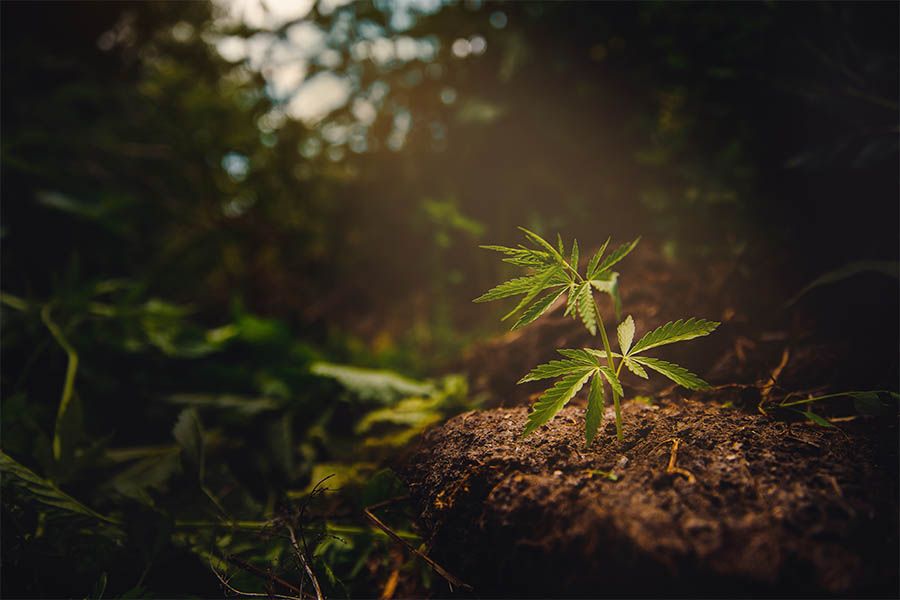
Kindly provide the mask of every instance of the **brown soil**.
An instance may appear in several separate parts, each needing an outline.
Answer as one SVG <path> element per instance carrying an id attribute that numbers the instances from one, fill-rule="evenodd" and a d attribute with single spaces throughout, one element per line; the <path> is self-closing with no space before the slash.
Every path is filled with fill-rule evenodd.
<path id="1" fill-rule="evenodd" d="M 888 444 L 880 447 L 853 433 L 863 422 L 847 423 L 846 431 L 773 421 L 708 402 L 677 399 L 659 407 L 632 402 L 625 407 L 625 441 L 615 442 L 611 411 L 607 413 L 604 436 L 587 451 L 583 445 L 583 408 L 571 405 L 526 440 L 519 437 L 528 411 L 523 407 L 462 414 L 427 435 L 420 450 L 407 465 L 405 476 L 436 560 L 473 586 L 478 596 L 726 596 L 775 595 L 779 596 L 868 595 L 896 597 L 898 553 L 896 427 L 888 427 Z M 675 464 L 683 473 L 667 472 L 674 439 L 680 440 Z M 594 471 L 614 472 L 617 482 Z"/>
<path id="2" fill-rule="evenodd" d="M 694 370 L 717 387 L 684 400 L 685 392 L 661 377 L 649 382 L 628 376 L 623 381 L 627 398 L 650 396 L 657 405 L 625 402 L 625 441 L 616 441 L 610 410 L 598 441 L 587 451 L 583 445 L 584 399 L 578 396 L 559 416 L 524 440 L 519 437 L 529 406 L 543 389 L 541 382 L 519 386 L 514 383 L 536 364 L 556 357 L 555 348 L 598 346 L 577 322 L 563 318 L 559 307 L 525 330 L 510 333 L 475 348 L 459 366 L 493 409 L 461 415 L 429 433 L 401 469 L 433 557 L 484 597 L 751 596 L 898 596 L 898 416 L 858 417 L 847 400 L 816 408 L 829 417 L 850 417 L 836 429 L 819 428 L 784 410 L 764 417 L 755 410 L 765 387 L 773 403 L 788 394 L 897 387 L 896 339 L 879 332 L 896 317 L 896 291 L 884 297 L 881 313 L 846 316 L 844 329 L 834 330 L 849 306 L 842 299 L 831 305 L 807 301 L 805 310 L 783 310 L 787 293 L 736 261 L 707 261 L 703 269 L 669 263 L 652 245 L 644 244 L 631 257 L 622 283 L 624 312 L 635 317 L 638 336 L 667 321 L 689 316 L 720 320 L 724 324 L 710 337 L 662 349 L 658 355 Z M 685 472 L 668 472 L 674 440 L 679 442 L 675 466 Z M 616 482 L 595 471 L 615 472 Z"/>

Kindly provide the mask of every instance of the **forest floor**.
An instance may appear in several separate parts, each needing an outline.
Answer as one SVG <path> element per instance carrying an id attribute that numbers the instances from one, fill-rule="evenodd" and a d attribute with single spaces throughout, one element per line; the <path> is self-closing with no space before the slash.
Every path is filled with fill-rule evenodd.
<path id="1" fill-rule="evenodd" d="M 490 409 L 462 414 L 428 433 L 401 468 L 432 559 L 474 588 L 474 596 L 809 596 L 896 596 L 898 591 L 898 434 L 896 410 L 876 417 L 855 414 L 846 401 L 821 408 L 837 425 L 826 429 L 787 411 L 758 411 L 761 402 L 770 407 L 789 392 L 816 393 L 846 389 L 856 350 L 853 340 L 822 339 L 814 315 L 780 310 L 783 301 L 760 281 L 749 287 L 738 262 L 715 262 L 702 272 L 673 269 L 654 248 L 645 246 L 630 265 L 622 289 L 624 314 L 633 314 L 640 333 L 679 317 L 694 316 L 722 320 L 723 326 L 708 338 L 691 342 L 663 356 L 698 372 L 713 384 L 713 390 L 693 393 L 667 384 L 625 381 L 624 440 L 616 440 L 611 408 L 595 444 L 585 449 L 583 438 L 584 399 L 576 398 L 553 420 L 523 440 L 521 436 L 529 406 L 541 390 L 538 384 L 514 385 L 531 367 L 554 357 L 555 349 L 597 344 L 558 310 L 524 331 L 511 333 L 474 349 L 460 367 L 469 373 L 475 389 L 495 399 Z"/>

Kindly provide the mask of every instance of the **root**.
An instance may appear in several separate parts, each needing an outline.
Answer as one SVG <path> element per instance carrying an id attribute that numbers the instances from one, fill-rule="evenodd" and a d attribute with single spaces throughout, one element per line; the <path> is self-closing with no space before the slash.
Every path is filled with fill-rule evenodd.
<path id="1" fill-rule="evenodd" d="M 667 441 L 673 443 L 668 464 L 666 469 L 666 473 L 671 474 L 678 474 L 684 476 L 687 480 L 689 484 L 694 484 L 696 481 L 696 477 L 689 470 L 677 467 L 676 465 L 677 459 L 677 454 L 681 441 L 677 438 L 672 438 Z"/>

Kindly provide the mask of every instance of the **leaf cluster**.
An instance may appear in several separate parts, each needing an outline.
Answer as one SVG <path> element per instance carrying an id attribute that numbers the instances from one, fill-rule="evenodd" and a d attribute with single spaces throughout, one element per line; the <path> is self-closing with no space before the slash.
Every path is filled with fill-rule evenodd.
<path id="1" fill-rule="evenodd" d="M 531 247 L 482 246 L 486 249 L 502 253 L 505 262 L 528 269 L 528 274 L 499 284 L 473 301 L 484 302 L 522 296 L 516 306 L 503 319 L 519 314 L 512 328 L 517 329 L 531 323 L 551 309 L 566 294 L 565 315 L 579 318 L 591 335 L 601 332 L 604 350 L 588 348 L 557 350 L 564 357 L 536 367 L 518 383 L 557 378 L 557 382 L 540 396 L 528 417 L 523 435 L 527 435 L 550 420 L 588 384 L 588 404 L 585 416 L 585 435 L 588 445 L 594 440 L 605 411 L 606 385 L 611 389 L 617 415 L 617 429 L 620 433 L 619 399 L 624 393 L 619 378 L 622 366 L 638 377 L 649 379 L 648 368 L 689 389 L 701 389 L 709 386 L 700 377 L 679 365 L 657 358 L 643 356 L 644 352 L 658 347 L 709 335 L 720 323 L 692 318 L 667 323 L 647 333 L 634 344 L 635 323 L 630 315 L 617 326 L 618 353 L 610 348 L 595 293 L 609 294 L 613 299 L 618 321 L 621 305 L 618 289 L 619 273 L 611 269 L 634 249 L 641 238 L 623 244 L 606 256 L 610 239 L 606 240 L 587 262 L 585 270 L 580 272 L 580 250 L 576 239 L 567 252 L 560 236 L 555 247 L 540 236 L 520 227 Z"/>

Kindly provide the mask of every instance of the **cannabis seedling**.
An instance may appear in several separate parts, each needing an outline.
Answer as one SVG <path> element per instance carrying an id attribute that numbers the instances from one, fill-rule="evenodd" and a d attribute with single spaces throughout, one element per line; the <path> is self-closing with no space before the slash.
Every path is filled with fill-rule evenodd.
<path id="1" fill-rule="evenodd" d="M 609 385 L 613 398 L 617 438 L 622 441 L 622 419 L 620 401 L 623 391 L 619 378 L 623 365 L 636 376 L 648 379 L 647 369 L 655 371 L 684 387 L 695 390 L 708 387 L 707 383 L 683 367 L 663 360 L 639 355 L 650 349 L 707 335 L 716 329 L 719 323 L 695 318 L 670 322 L 648 333 L 633 345 L 636 324 L 630 315 L 617 325 L 619 352 L 613 352 L 595 294 L 606 293 L 613 298 L 617 321 L 622 310 L 618 290 L 618 273 L 611 269 L 634 249 L 640 238 L 622 245 L 604 258 L 609 238 L 589 261 L 583 276 L 579 270 L 579 243 L 574 239 L 570 252 L 566 252 L 562 239 L 558 235 L 557 248 L 532 231 L 520 228 L 533 247 L 520 246 L 516 248 L 492 245 L 482 247 L 505 255 L 503 261 L 530 270 L 529 274 L 498 285 L 473 301 L 484 302 L 522 295 L 520 302 L 502 320 L 520 314 L 512 328 L 514 330 L 530 324 L 550 309 L 563 295 L 567 295 L 565 316 L 579 317 L 592 336 L 600 333 L 603 349 L 558 349 L 563 358 L 538 365 L 518 383 L 554 378 L 560 379 L 542 394 L 529 413 L 523 437 L 551 420 L 589 381 L 588 405 L 585 417 L 585 438 L 589 446 L 595 438 L 605 409 L 605 385 Z"/>

